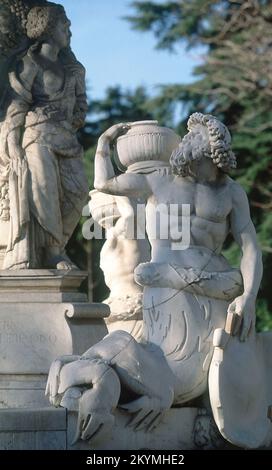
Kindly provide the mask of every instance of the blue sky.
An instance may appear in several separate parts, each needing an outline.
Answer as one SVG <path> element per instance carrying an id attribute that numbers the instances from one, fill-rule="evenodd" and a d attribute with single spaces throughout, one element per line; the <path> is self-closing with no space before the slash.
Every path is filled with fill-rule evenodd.
<path id="1" fill-rule="evenodd" d="M 146 85 L 150 93 L 155 90 L 155 85 L 170 83 L 187 83 L 192 80 L 191 72 L 193 67 L 198 61 L 197 53 L 188 53 L 181 46 L 176 54 L 170 54 L 166 51 L 159 51 L 155 49 L 156 40 L 151 33 L 144 33 L 131 30 L 128 22 L 121 18 L 134 12 L 130 5 L 130 0 L 58 0 L 65 8 L 68 16 L 72 22 L 72 47 L 77 57 L 83 64 L 87 71 L 87 80 L 90 99 L 103 97 L 105 88 L 119 84 L 123 87 L 132 89 L 139 85 Z"/>

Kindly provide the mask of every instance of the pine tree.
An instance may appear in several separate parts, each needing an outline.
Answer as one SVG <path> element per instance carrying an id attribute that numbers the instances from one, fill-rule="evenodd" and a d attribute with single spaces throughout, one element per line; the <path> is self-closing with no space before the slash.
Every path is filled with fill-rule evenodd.
<path id="1" fill-rule="evenodd" d="M 272 112 L 271 104 L 272 92 L 272 5 L 270 0 L 242 0 L 232 1 L 196 0 L 181 0 L 176 2 L 134 1 L 132 5 L 136 14 L 127 18 L 135 29 L 143 31 L 153 31 L 157 39 L 157 47 L 174 51 L 179 42 L 185 44 L 188 49 L 203 46 L 203 61 L 194 70 L 195 81 L 189 85 L 164 86 L 160 95 L 152 103 L 169 110 L 169 103 L 182 104 L 188 115 L 195 111 L 214 114 L 224 121 L 233 133 L 233 146 L 238 158 L 238 169 L 236 177 L 247 191 L 251 205 L 251 210 L 264 256 L 264 275 L 260 297 L 262 313 L 266 304 L 272 312 L 272 296 L 269 284 L 272 265 Z M 238 250 L 232 244 L 226 254 L 238 263 Z M 181 114 L 178 129 L 182 134 L 185 124 L 184 115 Z M 265 328 L 265 321 L 260 322 L 261 327 Z"/>

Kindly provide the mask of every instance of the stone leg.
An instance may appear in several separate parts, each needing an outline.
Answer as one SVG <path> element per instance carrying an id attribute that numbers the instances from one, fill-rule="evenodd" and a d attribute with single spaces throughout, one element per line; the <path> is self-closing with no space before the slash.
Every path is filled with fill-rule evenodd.
<path id="1" fill-rule="evenodd" d="M 90 437 L 92 433 L 96 433 L 90 417 L 95 416 L 94 422 L 100 426 L 113 423 L 105 422 L 105 417 L 110 415 L 110 410 L 116 408 L 119 400 L 116 385 L 116 376 L 120 381 L 121 386 L 131 392 L 126 402 L 118 405 L 124 410 L 134 415 L 130 425 L 138 429 L 145 428 L 151 430 L 158 422 L 162 414 L 171 407 L 174 397 L 174 377 L 160 349 L 153 345 L 151 349 L 144 345 L 137 343 L 133 337 L 124 331 L 116 331 L 106 337 L 83 354 L 80 359 L 69 364 L 65 364 L 58 370 L 58 359 L 51 367 L 48 388 L 51 395 L 58 389 L 59 396 L 75 387 L 84 387 L 89 386 L 90 390 L 79 399 L 84 401 L 82 414 L 84 418 L 80 418 L 81 423 L 91 422 L 88 433 L 84 433 L 84 426 L 80 425 L 80 434 L 82 439 Z M 96 410 L 106 410 L 102 417 Z M 68 406 L 64 395 L 64 400 L 61 404 Z M 111 396 L 113 390 L 117 391 Z M 163 375 L 164 381 L 160 380 Z"/>

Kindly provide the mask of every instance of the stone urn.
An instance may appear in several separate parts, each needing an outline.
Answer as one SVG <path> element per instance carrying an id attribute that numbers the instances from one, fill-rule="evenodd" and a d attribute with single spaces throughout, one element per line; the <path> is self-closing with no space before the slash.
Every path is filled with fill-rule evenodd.
<path id="1" fill-rule="evenodd" d="M 126 134 L 121 136 L 117 140 L 116 149 L 117 151 L 116 160 L 119 167 L 124 170 L 127 169 L 130 171 L 136 171 L 149 165 L 157 166 L 157 164 L 167 166 L 172 152 L 179 145 L 181 138 L 172 130 L 168 128 L 159 126 L 157 121 L 140 121 L 130 124 L 130 128 Z"/>

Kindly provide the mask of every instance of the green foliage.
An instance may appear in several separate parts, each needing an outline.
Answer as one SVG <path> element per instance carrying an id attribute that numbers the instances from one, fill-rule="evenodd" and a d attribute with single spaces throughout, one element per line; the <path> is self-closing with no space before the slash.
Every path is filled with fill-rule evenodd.
<path id="1" fill-rule="evenodd" d="M 129 90 L 123 90 L 118 86 L 108 88 L 105 92 L 105 97 L 101 100 L 94 100 L 90 102 L 89 109 L 88 120 L 83 131 L 81 132 L 80 137 L 83 145 L 86 150 L 96 145 L 98 137 L 107 129 L 111 126 L 122 121 L 129 122 L 140 120 L 151 119 L 152 116 L 147 107 L 148 97 L 144 88 L 145 87 L 138 87 L 133 92 Z"/>
<path id="2" fill-rule="evenodd" d="M 214 11 L 220 11 L 217 7 L 223 3 L 206 0 L 193 0 L 189 2 L 186 0 L 174 2 L 167 2 L 161 3 L 149 1 L 135 1 L 131 4 L 136 11 L 136 15 L 125 17 L 130 21 L 133 28 L 142 31 L 152 31 L 158 40 L 157 47 L 163 49 L 174 50 L 175 45 L 182 41 L 188 48 L 202 43 L 202 39 L 207 36 L 213 27 L 211 19 Z"/>
<path id="3" fill-rule="evenodd" d="M 272 115 L 271 107 L 272 85 L 271 65 L 272 61 L 272 3 L 268 0 L 257 1 L 253 0 L 222 1 L 210 0 L 181 0 L 176 2 L 136 1 L 132 2 L 135 14 L 128 18 L 133 28 L 144 31 L 153 31 L 157 39 L 157 47 L 172 50 L 181 42 L 189 48 L 201 45 L 205 53 L 201 64 L 194 68 L 194 82 L 188 85 L 180 84 L 162 87 L 159 95 L 151 101 L 151 105 L 159 107 L 162 111 L 167 110 L 167 120 L 171 123 L 171 115 L 180 105 L 181 113 L 177 129 L 181 134 L 185 126 L 184 116 L 196 111 L 214 114 L 223 120 L 233 133 L 233 148 L 238 158 L 238 167 L 235 178 L 240 182 L 247 192 L 250 202 L 252 216 L 263 253 L 264 265 L 264 274 L 260 297 L 260 309 L 259 316 L 263 314 L 263 320 L 258 323 L 263 330 L 269 323 L 268 311 L 272 309 L 272 294 L 269 281 L 271 277 L 272 263 Z M 239 249 L 229 242 L 225 254 L 234 265 L 239 264 Z"/>
<path id="4" fill-rule="evenodd" d="M 238 245 L 233 243 L 229 243 L 229 247 L 226 247 L 222 254 L 224 255 L 232 267 L 239 267 L 241 258 L 241 251 Z"/>
<path id="5" fill-rule="evenodd" d="M 257 300 L 256 312 L 257 316 L 256 321 L 256 325 L 257 331 L 267 331 L 272 330 L 272 317 L 270 312 L 268 306 L 267 302 L 263 299 L 258 299 L 260 300 Z"/>
<path id="6" fill-rule="evenodd" d="M 270 283 L 272 264 L 272 113 L 271 105 L 272 89 L 272 75 L 271 71 L 272 57 L 272 4 L 270 0 L 190 0 L 173 1 L 133 1 L 131 5 L 134 13 L 126 18 L 134 29 L 142 31 L 152 31 L 157 39 L 157 47 L 173 51 L 178 50 L 177 46 L 182 43 L 188 48 L 200 47 L 203 52 L 201 62 L 194 70 L 194 81 L 188 85 L 180 84 L 159 86 L 157 95 L 150 98 L 141 86 L 133 92 L 124 90 L 118 87 L 108 89 L 104 99 L 100 101 L 93 101 L 90 106 L 90 119 L 81 136 L 85 149 L 89 149 L 85 157 L 91 188 L 93 179 L 93 159 L 98 136 L 107 128 L 117 122 L 147 119 L 158 119 L 161 124 L 175 128 L 182 136 L 186 129 L 186 121 L 189 114 L 196 111 L 214 114 L 224 121 L 233 134 L 233 147 L 238 159 L 238 168 L 234 177 L 243 185 L 249 197 L 252 217 L 257 230 L 258 238 L 263 251 L 264 265 L 264 276 L 259 296 L 257 312 L 258 318 L 257 323 L 260 330 L 271 328 L 272 294 Z M 236 245 L 229 240 L 224 253 L 232 265 L 239 265 L 240 253 Z M 101 274 L 98 270 L 98 257 L 95 253 L 95 263 L 93 267 L 95 282 L 100 283 Z M 100 248 L 96 246 L 93 251 Z"/>

